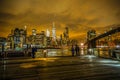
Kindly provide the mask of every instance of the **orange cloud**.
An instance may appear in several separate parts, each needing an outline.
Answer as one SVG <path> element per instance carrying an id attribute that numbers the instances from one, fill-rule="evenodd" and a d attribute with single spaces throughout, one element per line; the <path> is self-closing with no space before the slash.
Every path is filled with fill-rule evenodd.
<path id="1" fill-rule="evenodd" d="M 82 40 L 86 38 L 86 34 L 89 29 L 95 29 L 98 33 L 105 32 L 103 31 L 109 28 L 105 27 L 105 26 L 113 24 L 120 24 L 120 9 L 119 11 L 120 4 L 119 6 L 120 1 L 118 0 L 99 0 L 101 1 L 93 0 L 63 0 L 65 1 L 57 0 L 9 0 L 11 1 L 5 0 L 1 0 L 0 7 L 0 36 L 7 36 L 10 32 L 10 30 L 16 27 L 23 28 L 26 24 L 28 27 L 28 34 L 31 34 L 32 29 L 37 29 L 38 33 L 39 32 L 43 30 L 50 29 L 52 28 L 52 22 L 55 21 L 56 25 L 57 35 L 59 35 L 63 33 L 64 29 L 66 26 L 69 27 L 70 31 L 70 37 Z"/>

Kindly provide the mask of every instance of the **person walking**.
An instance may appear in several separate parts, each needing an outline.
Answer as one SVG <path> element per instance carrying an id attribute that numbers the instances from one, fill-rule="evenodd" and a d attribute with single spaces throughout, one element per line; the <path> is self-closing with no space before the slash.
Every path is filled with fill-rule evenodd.
<path id="1" fill-rule="evenodd" d="M 75 50 L 74 46 L 72 45 L 71 49 L 72 55 L 73 56 L 74 56 Z"/>
<path id="2" fill-rule="evenodd" d="M 35 58 L 35 53 L 37 50 L 37 48 L 33 47 L 32 48 L 32 58 Z"/>
<path id="3" fill-rule="evenodd" d="M 80 55 L 81 50 L 79 46 L 77 46 L 77 51 L 79 57 Z"/>
<path id="4" fill-rule="evenodd" d="M 75 48 L 76 56 L 79 56 L 80 54 L 80 49 L 78 45 L 76 43 Z"/>

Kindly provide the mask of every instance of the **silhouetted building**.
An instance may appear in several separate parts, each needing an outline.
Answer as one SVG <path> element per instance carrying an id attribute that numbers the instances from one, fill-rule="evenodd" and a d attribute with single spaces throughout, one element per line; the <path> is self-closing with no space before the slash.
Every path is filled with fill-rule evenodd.
<path id="1" fill-rule="evenodd" d="M 63 33 L 64 37 L 63 42 L 64 45 L 69 45 L 70 44 L 69 41 L 70 43 L 69 36 L 69 31 L 68 27 L 65 27 L 65 31 Z"/>

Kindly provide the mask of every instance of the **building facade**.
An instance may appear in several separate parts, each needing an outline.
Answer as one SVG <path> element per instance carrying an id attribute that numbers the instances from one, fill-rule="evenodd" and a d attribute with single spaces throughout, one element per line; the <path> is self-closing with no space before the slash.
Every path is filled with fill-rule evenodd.
<path id="1" fill-rule="evenodd" d="M 7 40 L 8 44 L 9 45 L 11 49 L 15 49 L 17 47 L 21 47 L 22 49 L 24 44 L 25 45 L 26 44 L 27 36 L 27 30 L 26 29 L 22 29 L 16 28 L 12 30 L 11 31 L 11 32 L 8 36 Z"/>

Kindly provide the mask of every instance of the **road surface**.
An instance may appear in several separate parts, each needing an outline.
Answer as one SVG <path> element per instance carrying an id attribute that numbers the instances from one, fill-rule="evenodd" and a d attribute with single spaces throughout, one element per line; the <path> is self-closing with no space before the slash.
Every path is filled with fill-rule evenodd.
<path id="1" fill-rule="evenodd" d="M 30 58 L 26 58 L 2 59 L 0 62 L 1 63 L 0 70 L 0 80 L 106 80 L 104 79 L 111 80 L 120 80 L 120 63 L 119 61 L 107 59 L 101 58 L 96 57 L 92 55 L 82 55 L 84 56 L 66 57 L 58 57 L 40 58 L 36 58 L 34 59 Z"/>

